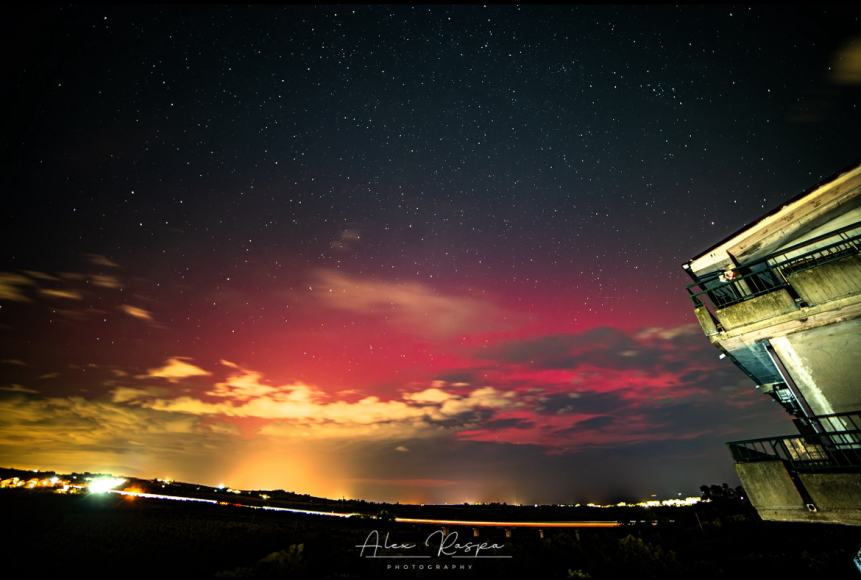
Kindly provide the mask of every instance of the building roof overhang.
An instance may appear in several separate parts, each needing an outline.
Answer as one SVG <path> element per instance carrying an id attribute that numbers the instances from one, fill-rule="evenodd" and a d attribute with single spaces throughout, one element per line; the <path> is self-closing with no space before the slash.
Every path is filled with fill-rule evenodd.
<path id="1" fill-rule="evenodd" d="M 795 197 L 744 227 L 692 259 L 682 267 L 697 276 L 733 267 L 766 256 L 795 238 L 827 221 L 833 216 L 845 210 L 848 205 L 861 200 L 861 163 L 843 171 Z"/>

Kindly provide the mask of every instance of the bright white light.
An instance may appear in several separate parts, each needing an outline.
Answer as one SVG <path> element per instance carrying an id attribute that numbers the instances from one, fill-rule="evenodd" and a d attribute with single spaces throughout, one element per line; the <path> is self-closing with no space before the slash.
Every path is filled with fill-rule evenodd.
<path id="1" fill-rule="evenodd" d="M 94 478 L 89 482 L 88 486 L 90 493 L 106 493 L 125 482 L 125 479 L 106 477 Z"/>

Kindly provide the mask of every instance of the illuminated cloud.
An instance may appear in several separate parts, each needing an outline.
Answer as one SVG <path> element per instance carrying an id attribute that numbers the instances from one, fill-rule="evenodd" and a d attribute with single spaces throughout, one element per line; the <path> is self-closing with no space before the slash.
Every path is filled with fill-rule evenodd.
<path id="1" fill-rule="evenodd" d="M 28 302 L 32 300 L 24 294 L 23 289 L 28 286 L 32 286 L 34 283 L 32 279 L 26 276 L 20 274 L 4 272 L 0 272 L 0 300 L 14 301 L 19 302 Z"/>
<path id="2" fill-rule="evenodd" d="M 244 368 L 223 359 L 220 364 L 232 370 L 225 379 L 217 382 L 202 396 L 187 394 L 168 398 L 162 390 L 124 386 L 116 387 L 111 393 L 111 402 L 146 408 L 163 413 L 270 421 L 260 428 L 260 433 L 303 438 L 386 437 L 424 436 L 446 432 L 472 423 L 498 410 L 519 406 L 514 392 L 504 392 L 489 386 L 480 387 L 464 393 L 454 393 L 435 387 L 405 393 L 398 399 L 384 399 L 369 394 L 355 400 L 333 400 L 323 389 L 299 382 L 275 385 L 266 380 L 262 373 Z M 175 356 L 165 366 L 151 370 L 137 378 L 166 378 L 172 382 L 186 377 L 212 374 Z"/>
<path id="3" fill-rule="evenodd" d="M 315 282 L 311 287 L 318 299 L 327 307 L 365 315 L 370 314 L 382 316 L 402 328 L 416 334 L 440 338 L 462 333 L 473 333 L 498 329 L 506 316 L 499 308 L 488 302 L 470 297 L 443 294 L 424 284 L 416 282 L 392 282 L 351 277 L 339 271 L 324 269 L 318 271 Z"/>
<path id="4" fill-rule="evenodd" d="M 150 312 L 142 308 L 134 306 L 123 304 L 118 307 L 121 311 L 130 316 L 139 319 L 149 321 L 153 320 L 152 316 Z"/>
<path id="5" fill-rule="evenodd" d="M 168 393 L 166 389 L 155 387 L 139 388 L 122 386 L 114 388 L 111 392 L 111 401 L 114 403 L 125 403 L 150 397 L 164 396 Z"/>
<path id="6" fill-rule="evenodd" d="M 96 274 L 91 277 L 92 284 L 96 286 L 105 288 L 114 289 L 118 289 L 122 287 L 120 280 L 115 277 L 110 275 L 106 275 Z"/>
<path id="7" fill-rule="evenodd" d="M 38 292 L 44 297 L 79 301 L 83 299 L 82 295 L 79 291 L 64 289 L 56 289 L 40 288 Z"/>
<path id="8" fill-rule="evenodd" d="M 165 366 L 149 369 L 145 375 L 140 375 L 141 378 L 162 378 L 172 382 L 176 382 L 182 379 L 190 377 L 211 375 L 211 373 L 197 366 L 185 361 L 190 360 L 186 357 L 174 357 L 167 360 Z"/>
<path id="9" fill-rule="evenodd" d="M 758 396 L 741 377 L 719 366 L 708 345 L 690 341 L 686 329 L 679 327 L 630 331 L 595 329 L 569 335 L 539 336 L 501 342 L 480 352 L 494 355 L 492 387 L 473 373 L 455 370 L 423 386 L 412 383 L 395 395 L 376 395 L 359 388 L 331 390 L 301 382 L 273 382 L 264 373 L 224 359 L 214 368 L 198 367 L 190 357 L 171 356 L 163 365 L 138 376 L 112 367 L 102 395 L 48 397 L 13 387 L 0 390 L 0 464 L 98 470 L 147 476 L 189 473 L 189 480 L 206 481 L 207 476 L 253 487 L 270 481 L 273 486 L 322 494 L 362 496 L 383 493 L 394 499 L 404 499 L 402 479 L 426 480 L 451 460 L 446 476 L 494 462 L 501 466 L 547 464 L 570 461 L 565 458 L 599 449 L 608 457 L 637 445 L 668 449 L 705 438 L 732 439 L 754 423 L 773 430 L 754 400 Z M 446 501 L 474 484 L 465 479 L 454 487 L 429 482 L 415 498 L 441 493 Z M 621 368 L 595 367 L 580 357 L 587 351 L 602 364 L 634 359 L 638 366 Z M 453 452 L 435 456 L 438 449 L 459 449 L 462 457 Z M 152 379 L 167 379 L 172 385 L 152 386 Z M 487 499 L 499 499 L 498 491 L 488 490 Z M 403 466 L 412 466 L 408 476 L 400 473 Z M 559 368 L 565 360 L 573 366 Z"/>
<path id="10" fill-rule="evenodd" d="M 446 392 L 441 389 L 434 387 L 425 390 L 405 395 L 404 398 L 420 403 L 442 403 L 450 399 L 451 397 L 450 393 Z"/>
<path id="11" fill-rule="evenodd" d="M 23 467 L 45 467 L 73 471 L 96 469 L 130 475 L 150 476 L 154 473 L 163 473 L 165 462 L 181 467 L 194 465 L 199 461 L 217 464 L 219 455 L 229 451 L 236 436 L 225 432 L 224 426 L 189 415 L 162 413 L 139 407 L 80 397 L 41 397 L 17 393 L 0 397 L 0 465 L 13 465 Z"/>
<path id="12" fill-rule="evenodd" d="M 21 393 L 34 394 L 39 392 L 34 389 L 30 388 L 17 384 L 10 384 L 12 385 L 0 386 L 0 391 L 4 391 L 16 393 Z"/>
<path id="13" fill-rule="evenodd" d="M 306 386 L 299 384 L 278 388 L 264 384 L 260 373 L 243 369 L 236 364 L 222 359 L 221 364 L 238 371 L 229 375 L 225 381 L 217 383 L 213 389 L 206 394 L 217 397 L 227 397 L 237 400 L 245 400 L 268 395 L 277 391 L 282 390 L 297 393 L 296 398 L 302 397 Z"/>
<path id="14" fill-rule="evenodd" d="M 61 281 L 57 277 L 47 273 L 33 270 L 24 270 L 23 272 L 28 276 L 34 280 L 38 280 L 56 282 Z"/>

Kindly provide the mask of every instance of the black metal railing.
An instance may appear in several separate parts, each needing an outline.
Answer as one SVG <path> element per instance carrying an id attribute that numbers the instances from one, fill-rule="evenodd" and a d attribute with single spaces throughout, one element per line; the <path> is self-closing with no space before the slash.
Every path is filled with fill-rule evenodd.
<path id="1" fill-rule="evenodd" d="M 784 461 L 794 472 L 829 471 L 861 471 L 861 411 L 856 412 L 831 414 L 806 418 L 808 433 L 731 442 L 727 443 L 736 462 L 742 463 L 777 460 Z"/>
<path id="2" fill-rule="evenodd" d="M 861 253 L 861 221 L 802 242 L 754 261 L 742 265 L 731 271 L 732 277 L 727 277 L 726 272 L 718 271 L 709 273 L 699 277 L 697 282 L 687 286 L 687 290 L 695 306 L 702 306 L 704 297 L 708 298 L 714 308 L 723 308 L 781 288 L 787 288 L 794 297 L 800 301 L 793 290 L 788 277 L 793 274 L 843 258 Z"/>

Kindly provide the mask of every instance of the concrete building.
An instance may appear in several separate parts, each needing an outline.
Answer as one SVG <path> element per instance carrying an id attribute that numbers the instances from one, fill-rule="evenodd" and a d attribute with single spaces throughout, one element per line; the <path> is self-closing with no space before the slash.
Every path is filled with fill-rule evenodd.
<path id="1" fill-rule="evenodd" d="M 756 440 L 729 442 L 737 473 L 762 519 L 833 522 L 861 525 L 861 271 L 861 167 L 857 165 L 799 195 L 682 265 L 694 281 L 688 288 L 697 317 L 706 336 L 725 358 L 748 376 L 759 391 L 782 405 L 791 417 L 797 433 Z"/>

